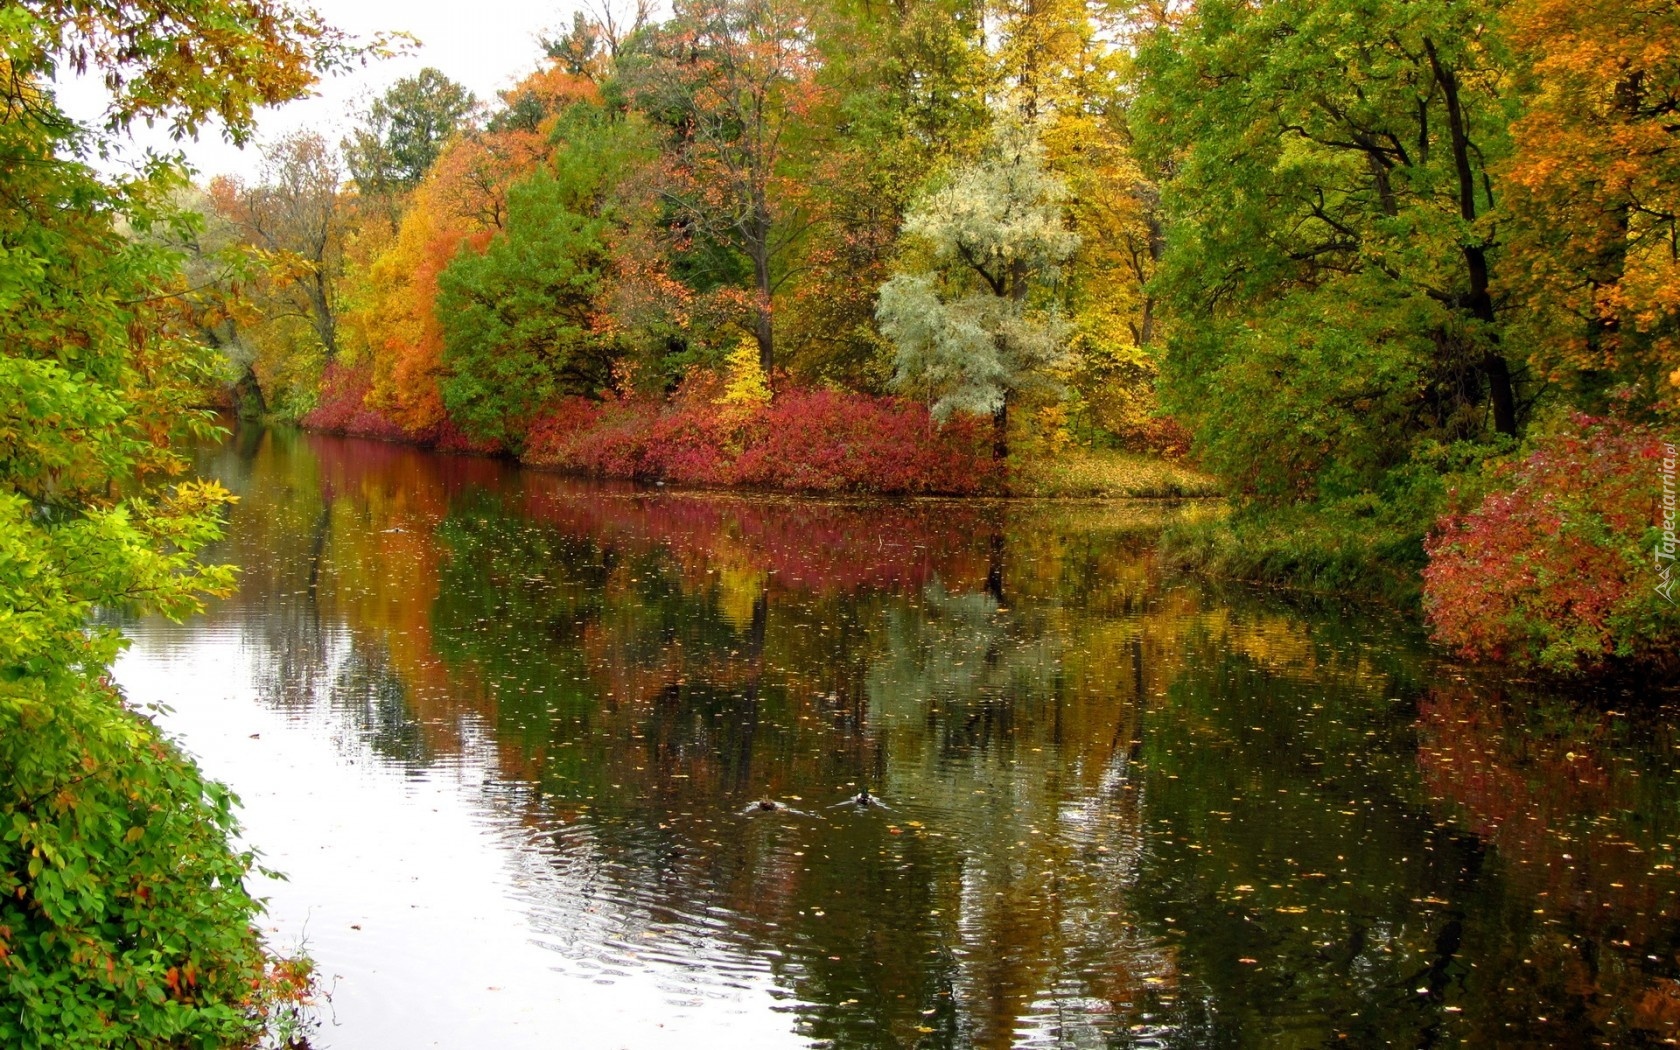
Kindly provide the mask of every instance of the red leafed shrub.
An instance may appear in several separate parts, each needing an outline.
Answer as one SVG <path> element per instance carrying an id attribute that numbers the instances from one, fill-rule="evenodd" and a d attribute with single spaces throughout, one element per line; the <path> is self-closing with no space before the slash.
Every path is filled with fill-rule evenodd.
<path id="1" fill-rule="evenodd" d="M 1145 421 L 1120 434 L 1120 446 L 1128 451 L 1159 455 L 1169 458 L 1177 458 L 1187 455 L 1191 448 L 1193 436 L 1186 428 L 1170 416 L 1149 416 Z"/>
<path id="2" fill-rule="evenodd" d="M 1646 429 L 1577 415 L 1570 429 L 1544 438 L 1530 454 L 1500 471 L 1493 491 L 1470 513 L 1445 517 L 1425 544 L 1430 563 L 1424 570 L 1424 605 L 1436 639 L 1472 658 L 1489 658 L 1565 672 L 1598 670 L 1613 660 L 1636 662 L 1667 658 L 1680 633 L 1675 604 L 1658 586 L 1665 582 L 1658 553 L 1663 539 L 1664 468 L 1674 469 L 1673 452 Z"/>
<path id="3" fill-rule="evenodd" d="M 970 494 L 995 484 L 998 473 L 990 458 L 989 440 L 980 424 L 963 419 L 935 428 L 923 407 L 891 399 L 788 386 L 766 407 L 725 406 L 688 393 L 664 405 L 626 401 L 591 402 L 575 398 L 559 401 L 540 417 L 527 435 L 524 459 L 529 463 L 599 476 L 671 481 L 691 485 L 740 485 L 802 492 L 864 492 L 890 494 Z"/>
<path id="4" fill-rule="evenodd" d="M 452 419 L 447 417 L 420 436 L 421 442 L 443 452 L 482 455 L 500 455 L 507 450 L 499 440 L 474 438 Z"/>
<path id="5" fill-rule="evenodd" d="M 644 461 L 649 430 L 659 410 L 656 405 L 630 401 L 592 402 L 579 398 L 568 398 L 542 415 L 527 435 L 523 459 L 528 463 L 602 477 L 643 478 L 649 477 Z"/>
<path id="6" fill-rule="evenodd" d="M 677 403 L 655 416 L 648 431 L 646 451 L 642 460 L 645 476 L 690 485 L 720 485 L 739 484 L 732 460 L 746 443 L 755 429 L 756 419 L 751 415 L 721 411 L 714 405 L 690 401 Z"/>
<path id="7" fill-rule="evenodd" d="M 998 473 L 991 458 L 989 431 L 971 417 L 956 417 L 942 427 L 935 427 L 923 406 L 898 400 L 824 390 L 786 389 L 764 413 L 763 437 L 742 453 L 734 466 L 738 483 L 797 491 L 862 491 L 897 494 L 967 494 L 979 491 L 996 480 Z"/>
<path id="8" fill-rule="evenodd" d="M 498 454 L 505 451 L 500 443 L 473 438 L 451 419 L 446 418 L 440 423 L 419 432 L 408 431 L 383 412 L 368 405 L 365 401 L 372 382 L 371 371 L 333 363 L 328 366 L 323 376 L 318 406 L 303 418 L 302 425 L 308 429 L 343 435 L 413 443 L 447 452 L 482 454 Z"/>
<path id="9" fill-rule="evenodd" d="M 332 433 L 392 440 L 413 440 L 413 436 L 384 414 L 366 405 L 365 400 L 371 385 L 371 373 L 365 369 L 356 369 L 334 363 L 328 365 L 322 379 L 318 404 L 302 421 L 306 428 Z"/>

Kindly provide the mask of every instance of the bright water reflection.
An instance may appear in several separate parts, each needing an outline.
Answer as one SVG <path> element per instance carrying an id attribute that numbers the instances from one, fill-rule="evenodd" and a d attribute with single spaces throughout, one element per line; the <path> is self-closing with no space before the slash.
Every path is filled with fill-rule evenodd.
<path id="1" fill-rule="evenodd" d="M 604 487 L 379 444 L 251 430 L 208 456 L 204 467 L 242 496 L 224 555 L 244 567 L 242 592 L 190 626 L 140 623 L 119 675 L 135 699 L 173 704 L 167 724 L 245 799 L 249 836 L 292 881 L 270 887 L 279 942 L 306 941 L 337 987 L 322 1046 L 486 1046 L 1638 1046 L 1664 1043 L 1680 1023 L 1680 924 L 1675 921 L 1680 745 L 1665 712 L 1622 714 L 1488 685 L 1428 662 L 1410 631 L 1379 619 L 1319 615 L 1161 577 L 1151 557 L 1163 510 L 933 503 L 857 505 Z M 836 806 L 865 787 L 891 808 Z M 747 811 L 761 797 L 789 810 Z"/>

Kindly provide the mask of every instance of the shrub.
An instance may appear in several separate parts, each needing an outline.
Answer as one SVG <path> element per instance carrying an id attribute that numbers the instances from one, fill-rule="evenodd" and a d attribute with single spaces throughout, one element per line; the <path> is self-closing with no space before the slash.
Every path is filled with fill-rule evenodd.
<path id="1" fill-rule="evenodd" d="M 810 492 L 870 492 L 888 494 L 972 494 L 999 480 L 990 452 L 989 419 L 984 426 L 973 417 L 961 416 L 935 428 L 925 407 L 900 400 L 833 391 L 788 388 L 765 410 L 762 437 L 745 450 L 734 465 L 737 483 L 761 487 Z"/>
<path id="2" fill-rule="evenodd" d="M 497 439 L 473 437 L 452 418 L 446 417 L 440 422 L 419 431 L 407 430 L 387 413 L 368 404 L 368 395 L 372 385 L 371 370 L 334 363 L 324 372 L 318 405 L 302 419 L 307 429 L 342 435 L 413 443 L 447 452 L 495 455 L 506 450 Z"/>
<path id="3" fill-rule="evenodd" d="M 592 402 L 575 397 L 558 401 L 542 414 L 527 434 L 524 459 L 531 464 L 598 476 L 668 481 L 692 485 L 744 485 L 789 491 L 900 494 L 967 494 L 985 490 L 1000 480 L 990 456 L 989 436 L 980 422 L 961 418 L 936 428 L 923 406 L 887 398 L 786 386 L 769 405 L 725 403 L 708 396 L 711 385 L 696 381 L 667 403 L 619 400 Z"/>
<path id="4" fill-rule="evenodd" d="M 367 405 L 366 398 L 372 384 L 371 371 L 361 368 L 354 368 L 335 362 L 327 367 L 323 375 L 317 406 L 303 418 L 303 425 L 311 429 L 332 433 L 389 440 L 411 440 L 412 436 L 387 415 Z"/>
<path id="5" fill-rule="evenodd" d="M 150 721 L 126 710 L 110 687 L 79 676 L 61 674 L 51 686 L 40 679 L 12 683 L 0 691 L 0 761 L 9 771 L 6 799 L 0 803 L 0 997 L 0 1045 L 17 1048 L 247 1045 L 255 1030 L 298 1004 L 309 991 L 308 967 L 268 959 L 251 918 L 261 911 L 241 881 L 252 868 L 252 854 L 231 852 L 226 842 L 236 831 L 229 792 L 203 775 Z"/>
<path id="6" fill-rule="evenodd" d="M 1444 517 L 1426 544 L 1429 562 L 1424 572 L 1424 605 L 1435 639 L 1468 657 L 1504 660 L 1560 673 L 1598 670 L 1613 662 L 1642 662 L 1662 658 L 1680 635 L 1675 606 L 1658 592 L 1657 552 L 1664 446 L 1650 431 L 1610 420 L 1574 416 L 1569 427 L 1538 440 L 1526 456 L 1495 470 L 1491 490 L 1471 512 Z"/>

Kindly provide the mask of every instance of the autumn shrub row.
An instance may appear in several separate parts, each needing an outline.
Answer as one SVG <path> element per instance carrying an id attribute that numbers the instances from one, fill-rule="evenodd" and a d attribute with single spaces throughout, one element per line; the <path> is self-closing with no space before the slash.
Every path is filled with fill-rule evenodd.
<path id="1" fill-rule="evenodd" d="M 787 386 L 767 405 L 721 405 L 704 397 L 678 397 L 671 401 L 566 399 L 550 407 L 529 430 L 522 458 L 530 464 L 590 475 L 696 485 L 732 485 L 797 492 L 966 495 L 994 490 L 1001 480 L 982 426 L 963 418 L 937 426 L 924 407 L 896 399 Z"/>
<path id="2" fill-rule="evenodd" d="M 1002 469 L 992 462 L 989 437 L 981 421 L 962 417 L 937 425 L 924 406 L 893 398 L 786 385 L 770 403 L 732 404 L 718 399 L 716 377 L 701 377 L 667 400 L 640 397 L 564 398 L 550 404 L 526 429 L 518 458 L 531 465 L 597 477 L 658 481 L 694 486 L 741 486 L 792 492 L 973 495 L 1001 489 Z M 414 443 L 449 451 L 496 453 L 501 445 L 476 439 L 450 419 L 420 433 L 409 432 L 370 401 L 371 378 L 366 371 L 334 364 L 323 377 L 317 406 L 302 420 L 307 428 L 329 433 Z"/>

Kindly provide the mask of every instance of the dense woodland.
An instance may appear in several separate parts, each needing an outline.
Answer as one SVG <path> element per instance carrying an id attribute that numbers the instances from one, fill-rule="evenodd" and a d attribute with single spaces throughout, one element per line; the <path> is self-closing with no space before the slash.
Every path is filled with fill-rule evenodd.
<path id="1" fill-rule="evenodd" d="M 1378 594 L 1421 611 L 1450 650 L 1562 673 L 1673 665 L 1674 402 L 1680 375 L 1680 8 L 1651 0 L 1201 0 L 1197 2 L 701 0 L 580 16 L 547 42 L 542 67 L 494 100 L 477 100 L 434 69 L 396 83 L 350 129 L 269 141 L 262 178 L 195 185 L 166 157 L 117 176 L 99 161 L 135 121 L 250 140 L 258 108 L 301 96 L 319 76 L 382 53 L 277 0 L 30 0 L 0 7 L 0 997 L 0 1041 L 9 1046 L 232 1045 L 279 1021 L 308 981 L 264 953 L 240 877 L 254 861 L 228 847 L 232 806 L 109 683 L 120 639 L 109 612 L 148 608 L 181 617 L 232 588 L 232 571 L 196 561 L 219 532 L 227 491 L 191 477 L 179 442 L 209 433 L 206 393 L 226 387 L 243 412 L 599 474 L 812 491 L 1003 493 L 1042 464 L 1084 462 L 1104 448 L 1179 457 L 1216 477 L 1230 507 L 1167 533 L 1168 561 L 1209 573 L 1343 595 Z M 86 127 L 59 109 L 53 83 L 74 72 L 101 78 L 112 95 L 104 124 Z"/>

